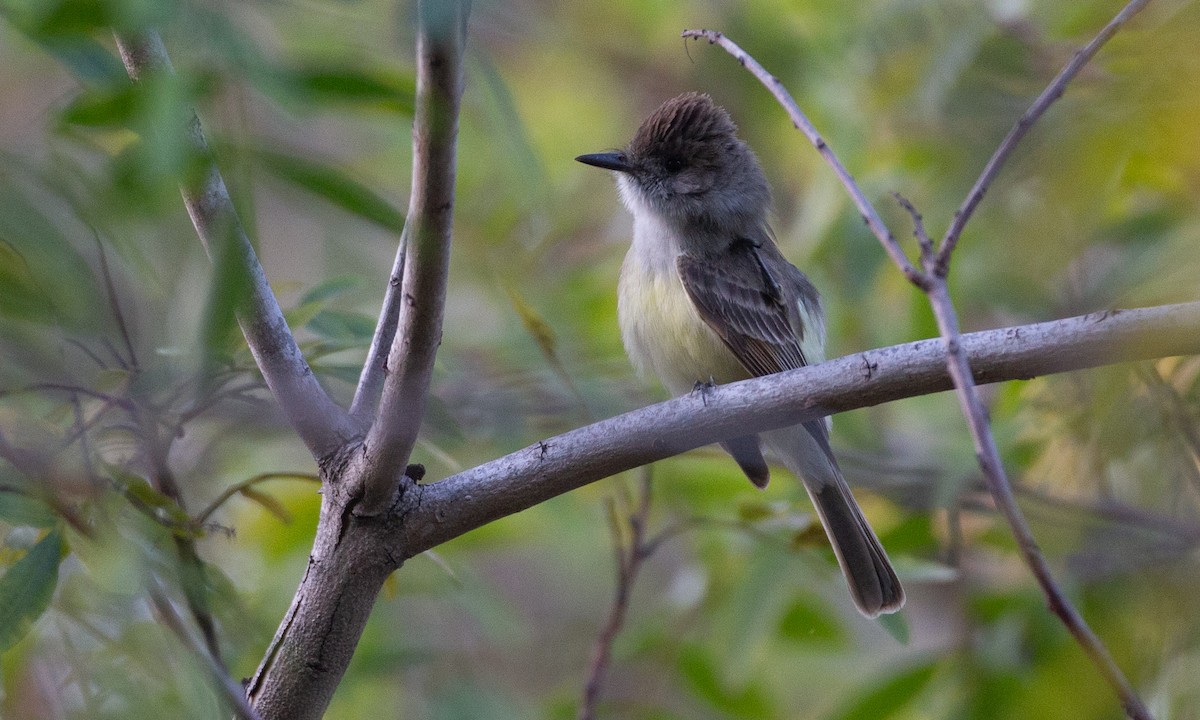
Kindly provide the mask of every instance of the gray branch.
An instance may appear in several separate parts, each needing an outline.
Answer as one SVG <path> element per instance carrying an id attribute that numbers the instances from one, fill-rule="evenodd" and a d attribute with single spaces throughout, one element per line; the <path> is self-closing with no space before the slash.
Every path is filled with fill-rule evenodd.
<path id="1" fill-rule="evenodd" d="M 240 326 L 258 366 L 284 413 L 314 456 L 319 459 L 331 454 L 361 432 L 346 412 L 330 399 L 312 372 L 288 326 L 254 250 L 241 224 L 220 172 L 214 163 L 198 119 L 194 113 L 180 119 L 182 127 L 186 127 L 186 139 L 206 165 L 200 182 L 181 182 L 181 193 L 194 226 L 210 258 L 227 260 L 223 265 L 234 274 L 235 284 L 244 294 L 237 307 Z M 174 71 L 158 32 L 149 31 L 138 35 L 116 35 L 117 46 L 130 78 L 137 82 L 156 73 L 168 74 Z M 162 132 L 172 132 L 173 128 L 163 128 Z"/>
<path id="2" fill-rule="evenodd" d="M 462 56 L 466 38 L 467 2 L 426 0 L 419 4 L 417 95 L 413 132 L 414 155 L 411 194 L 401 258 L 395 262 L 400 278 L 399 292 L 388 290 L 401 299 L 387 298 L 373 345 L 387 339 L 389 316 L 398 304 L 398 329 L 394 332 L 384 368 L 379 366 L 378 348 L 372 348 L 359 393 L 367 396 L 361 401 L 370 404 L 375 384 L 382 384 L 376 413 L 364 446 L 364 497 L 356 513 L 373 514 L 382 511 L 391 500 L 418 435 L 437 350 L 440 345 L 451 245 L 456 166 L 456 141 L 463 74 Z"/>
<path id="3" fill-rule="evenodd" d="M 406 515 L 401 537 L 394 539 L 396 557 L 410 557 L 478 527 L 594 481 L 741 433 L 759 432 L 849 410 L 952 389 L 943 339 L 937 338 L 872 350 L 776 375 L 739 382 L 643 408 L 562 434 L 409 493 L 412 505 L 400 508 Z M 1131 361 L 1200 353 L 1200 302 L 1097 313 L 1056 321 L 967 334 L 960 339 L 976 383 L 993 383 Z"/>

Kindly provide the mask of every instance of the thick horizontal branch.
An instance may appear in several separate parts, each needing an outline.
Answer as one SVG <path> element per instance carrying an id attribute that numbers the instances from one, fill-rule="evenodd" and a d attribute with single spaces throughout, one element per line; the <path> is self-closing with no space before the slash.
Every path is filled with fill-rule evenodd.
<path id="1" fill-rule="evenodd" d="M 617 416 L 546 440 L 506 456 L 421 488 L 406 515 L 396 549 L 404 558 L 422 552 L 473 529 L 599 479 L 718 441 L 734 433 L 744 434 L 790 425 L 825 415 L 952 389 L 943 340 L 936 338 L 863 352 L 780 374 L 721 386 Z M 1159 357 L 1200 354 L 1200 302 L 1139 309 L 1102 312 L 1056 321 L 967 334 L 960 337 L 977 383 L 991 383 Z"/>

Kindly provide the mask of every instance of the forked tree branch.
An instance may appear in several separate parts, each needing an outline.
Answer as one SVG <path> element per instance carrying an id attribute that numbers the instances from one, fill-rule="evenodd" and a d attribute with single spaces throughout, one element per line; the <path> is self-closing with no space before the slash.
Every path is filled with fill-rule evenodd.
<path id="1" fill-rule="evenodd" d="M 1054 580 L 1049 567 L 1018 506 L 1000 456 L 983 403 L 976 392 L 971 364 L 963 347 L 957 316 L 946 283 L 950 257 L 964 226 L 1003 163 L 1032 124 L 1061 96 L 1068 82 L 1108 39 L 1149 0 L 1133 0 L 1070 62 L 1028 110 L 998 148 L 961 207 L 936 253 L 919 212 L 902 196 L 895 196 L 912 217 L 923 271 L 914 268 L 892 233 L 882 222 L 853 179 L 809 123 L 780 82 L 730 40 L 713 31 L 684 31 L 684 37 L 705 37 L 729 51 L 773 93 L 830 164 L 858 206 L 866 222 L 903 274 L 928 295 L 946 351 L 947 367 L 973 440 L 980 466 L 992 496 L 1010 526 L 1025 561 L 1045 595 L 1052 611 L 1058 616 L 1116 692 L 1127 714 L 1135 720 L 1151 720 L 1150 714 L 1110 654 Z"/>
<path id="2" fill-rule="evenodd" d="M 186 140 L 205 165 L 199 182 L 181 182 L 181 193 L 194 226 L 210 258 L 222 261 L 223 270 L 233 274 L 234 285 L 244 294 L 237 306 L 239 322 L 249 347 L 263 376 L 286 416 L 316 459 L 325 458 L 361 432 L 345 411 L 330 399 L 316 378 L 296 343 L 254 250 L 242 226 L 220 172 L 213 161 L 199 121 L 194 112 L 180 119 L 180 129 L 186 128 Z M 117 46 L 129 76 L 136 83 L 157 74 L 172 74 L 173 68 L 159 34 L 152 30 L 133 35 L 115 34 Z M 164 133 L 177 129 L 163 128 Z"/>
<path id="3" fill-rule="evenodd" d="M 435 357 L 440 343 L 450 255 L 456 170 L 456 142 L 463 75 L 462 59 L 469 6 L 467 1 L 422 0 L 419 5 L 420 24 L 417 49 L 417 93 L 414 117 L 412 187 L 401 258 L 395 264 L 400 276 L 399 299 L 398 329 L 393 334 L 385 365 L 364 368 L 365 386 L 358 391 L 370 399 L 374 384 L 382 384 L 377 411 L 364 445 L 364 496 L 356 512 L 366 515 L 377 514 L 390 503 L 417 438 L 423 415 Z M 376 332 L 375 342 L 381 342 L 388 334 L 386 327 Z M 379 363 L 378 349 L 372 348 L 370 362 Z M 389 322 L 387 299 L 380 323 Z"/>

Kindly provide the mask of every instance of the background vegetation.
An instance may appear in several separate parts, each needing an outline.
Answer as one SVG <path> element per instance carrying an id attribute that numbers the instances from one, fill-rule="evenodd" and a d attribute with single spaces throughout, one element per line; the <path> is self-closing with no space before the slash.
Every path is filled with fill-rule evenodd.
<path id="1" fill-rule="evenodd" d="M 407 3 L 2 0 L 0 13 L 0 525 L 0 644 L 6 718 L 212 717 L 222 710 L 203 668 L 146 604 L 150 590 L 209 605 L 233 677 L 252 674 L 303 572 L 319 505 L 310 457 L 274 409 L 232 320 L 230 293 L 203 253 L 177 195 L 175 176 L 193 161 L 167 130 L 182 108 L 195 105 L 266 269 L 315 367 L 337 398 L 349 399 L 395 249 L 409 177 L 414 11 Z M 665 397 L 627 367 L 615 325 L 615 279 L 631 227 L 607 178 L 572 157 L 624 144 L 642 117 L 670 95 L 699 88 L 730 109 L 772 180 L 780 245 L 822 288 L 830 317 L 831 357 L 935 334 L 927 304 L 885 258 L 827 169 L 764 90 L 722 51 L 678 39 L 683 27 L 721 28 L 783 80 L 896 229 L 908 224 L 886 193 L 902 190 L 939 233 L 1002 135 L 1063 63 L 1120 7 L 1115 1 L 826 1 L 563 3 L 477 1 L 471 17 L 450 298 L 431 404 L 418 454 L 433 480 L 578 425 Z M 954 399 L 945 394 L 837 416 L 834 443 L 910 593 L 902 621 L 883 625 L 857 616 L 803 494 L 781 471 L 766 493 L 754 490 L 718 452 L 697 452 L 654 466 L 650 530 L 679 529 L 644 565 L 604 692 L 604 718 L 1117 718 L 1121 710 L 1090 664 L 1050 614 L 983 495 L 969 439 Z M 1161 0 L 1115 37 L 1020 148 L 965 234 L 950 280 L 968 331 L 1114 308 L 1195 299 L 1200 259 L 1200 54 L 1200 2 Z M 1057 574 L 1159 718 L 1200 718 L 1200 583 L 1195 550 L 1200 538 L 1200 362 L 1191 357 L 1008 384 L 987 390 L 1000 447 Z M 328 717 L 573 718 L 614 587 L 609 510 L 621 517 L 640 484 L 632 477 L 607 480 L 486 527 L 410 562 L 390 580 Z M 157 25 L 178 69 L 177 81 L 131 86 L 115 54 L 110 29 Z M 181 490 L 181 504 L 149 488 L 147 478 L 167 471 Z M 226 489 L 267 472 L 284 474 L 256 483 L 204 514 Z M 179 544 L 194 541 L 203 565 L 180 562 Z"/>

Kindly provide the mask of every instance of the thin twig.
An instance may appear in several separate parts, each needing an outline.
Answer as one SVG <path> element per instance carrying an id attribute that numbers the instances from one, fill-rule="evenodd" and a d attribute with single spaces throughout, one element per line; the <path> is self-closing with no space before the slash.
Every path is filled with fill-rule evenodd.
<path id="1" fill-rule="evenodd" d="M 137 370 L 139 366 L 139 361 L 132 342 L 131 337 L 119 300 L 115 285 L 108 262 L 106 250 L 98 232 L 92 227 L 93 236 L 97 247 L 100 266 L 102 276 L 111 307 L 112 312 L 128 356 L 128 365 L 130 369 Z"/>
<path id="2" fill-rule="evenodd" d="M 596 718 L 600 696 L 611 662 L 613 644 L 625 623 L 634 584 L 644 563 L 651 555 L 652 547 L 646 536 L 651 500 L 651 471 L 646 465 L 640 474 L 640 489 L 637 507 L 631 510 L 625 502 L 626 514 L 622 517 L 611 500 L 608 505 L 611 532 L 614 549 L 616 570 L 616 587 L 607 618 L 595 641 L 587 679 L 577 720 L 592 720 Z"/>
<path id="3" fill-rule="evenodd" d="M 92 451 L 87 435 L 87 424 L 84 417 L 82 405 L 77 394 L 72 394 L 71 398 L 74 417 L 74 436 L 79 439 L 81 457 L 88 482 L 94 490 L 102 487 L 102 482 L 96 471 L 92 456 Z M 69 442 L 63 446 L 69 446 Z"/>
<path id="4" fill-rule="evenodd" d="M 148 593 L 154 611 L 160 619 L 192 653 L 200 659 L 212 677 L 217 689 L 227 702 L 240 720 L 260 720 L 260 716 L 250 705 L 240 684 L 230 676 L 220 661 L 212 655 L 202 642 L 195 636 L 156 582 L 151 581 Z"/>
<path id="5" fill-rule="evenodd" d="M 1057 615 L 1116 692 L 1127 714 L 1136 720 L 1150 720 L 1151 716 L 1132 686 L 1103 644 L 1054 580 L 1046 560 L 1018 506 L 1000 456 L 983 404 L 976 391 L 969 364 L 961 346 L 958 322 L 943 276 L 936 276 L 934 286 L 929 295 L 939 329 L 946 343 L 949 370 L 954 381 L 961 408 L 967 419 L 980 465 L 990 491 L 998 507 L 1008 522 L 1024 559 L 1044 593 L 1051 611 Z M 926 261 L 932 263 L 937 261 L 931 256 Z"/>
<path id="6" fill-rule="evenodd" d="M 402 232 L 376 327 L 350 408 L 350 415 L 363 425 L 369 424 L 377 409 L 383 384 L 388 370 L 387 359 L 397 331 L 403 293 L 403 282 L 410 224 L 407 217 Z"/>
<path id="7" fill-rule="evenodd" d="M 355 512 L 365 515 L 378 513 L 388 506 L 414 446 L 423 416 L 436 352 L 440 343 L 450 256 L 455 185 L 458 118 L 463 79 L 463 59 L 468 9 L 466 1 L 446 7 L 435 0 L 424 0 L 419 5 L 417 89 L 413 131 L 412 189 L 406 223 L 406 237 L 401 296 L 398 325 L 387 355 L 378 409 L 365 442 L 364 496 Z"/>
<path id="8" fill-rule="evenodd" d="M 1148 4 L 1150 0 L 1132 0 L 1085 46 L 1077 52 L 1016 123 L 996 149 L 970 191 L 957 211 L 940 244 L 935 263 L 938 274 L 945 275 L 948 271 L 950 257 L 959 240 L 963 229 L 972 216 L 1001 168 L 1017 145 L 1032 126 L 1064 92 L 1067 85 L 1108 40 L 1131 18 Z"/>
<path id="9" fill-rule="evenodd" d="M 261 482 L 286 479 L 307 481 L 317 483 L 321 482 L 319 476 L 305 473 L 268 472 L 259 474 L 237 483 L 227 488 L 195 517 L 193 521 L 196 526 L 203 526 L 214 513 L 227 501 L 234 496 Z"/>
<path id="10" fill-rule="evenodd" d="M 213 159 L 195 112 L 188 112 L 177 128 L 162 128 L 161 132 L 183 132 L 192 149 L 206 164 L 202 182 L 181 182 L 181 193 L 194 226 L 210 257 L 222 265 L 221 271 L 233 273 L 235 284 L 243 296 L 237 306 L 240 325 L 255 360 L 284 413 L 313 455 L 319 460 L 338 450 L 349 440 L 360 435 L 361 431 L 346 412 L 330 399 L 311 370 L 298 346 L 239 218 L 220 172 Z M 152 76 L 173 74 L 173 67 L 157 31 L 150 30 L 134 35 L 116 34 L 117 47 L 130 77 L 135 83 Z"/>
<path id="11" fill-rule="evenodd" d="M 1200 468 L 1200 430 L 1185 403 L 1173 386 L 1167 382 L 1152 364 L 1135 366 L 1135 373 L 1147 387 L 1153 396 L 1164 405 L 1163 413 L 1167 416 L 1167 421 L 1174 425 L 1192 461 L 1189 474 L 1192 479 L 1194 489 L 1200 490 L 1200 486 L 1197 482 L 1197 472 Z"/>
<path id="12" fill-rule="evenodd" d="M 64 392 L 71 396 L 85 396 L 95 398 L 120 407 L 128 411 L 133 409 L 133 403 L 127 398 L 118 397 L 83 386 L 64 383 L 48 382 L 42 382 L 6 391 L 0 391 L 0 398 L 15 395 L 46 391 Z"/>
<path id="13" fill-rule="evenodd" d="M 224 669 L 215 622 L 210 612 L 208 600 L 208 580 L 204 564 L 197 553 L 195 542 L 190 536 L 179 533 L 172 533 L 180 563 L 180 571 L 184 593 L 191 613 L 201 631 L 209 653 L 215 662 Z M 134 419 L 137 423 L 143 452 L 148 468 L 148 477 L 154 489 L 172 500 L 182 511 L 186 512 L 181 491 L 169 464 L 168 457 L 173 436 L 162 437 L 158 428 L 158 421 L 146 410 L 139 408 L 134 413 Z"/>
<path id="14" fill-rule="evenodd" d="M 889 255 L 912 283 L 922 288 L 924 281 L 878 213 L 833 151 L 811 123 L 779 79 L 770 73 L 756 60 L 721 32 L 707 29 L 683 30 L 681 36 L 686 39 L 706 39 L 711 44 L 720 45 L 765 86 L 784 108 L 796 128 L 804 134 L 827 162 L 850 195 L 865 224 L 880 241 Z"/>

